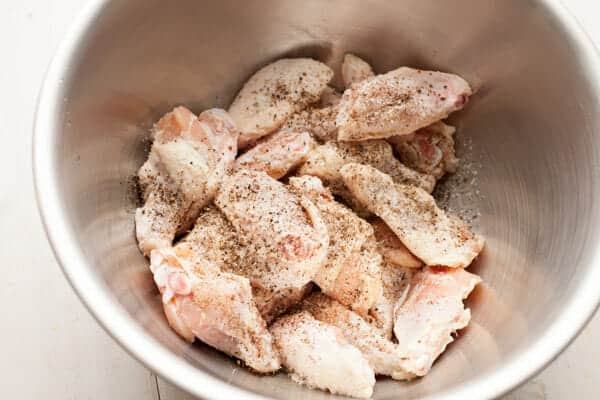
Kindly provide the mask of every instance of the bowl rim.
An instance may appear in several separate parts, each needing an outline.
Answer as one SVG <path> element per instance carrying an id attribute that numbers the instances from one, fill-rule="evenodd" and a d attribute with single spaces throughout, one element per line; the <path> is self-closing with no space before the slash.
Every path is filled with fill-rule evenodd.
<path id="1" fill-rule="evenodd" d="M 57 168 L 59 161 L 54 152 L 44 150 L 55 148 L 61 119 L 58 114 L 63 100 L 64 85 L 63 76 L 67 74 L 70 64 L 87 32 L 111 0 L 90 0 L 79 13 L 63 38 L 47 70 L 39 95 L 33 131 L 32 150 L 33 174 L 38 208 L 44 228 L 56 259 L 70 284 L 84 305 L 106 332 L 128 353 L 156 374 L 196 396 L 213 399 L 229 398 L 266 399 L 261 395 L 236 387 L 197 368 L 169 350 L 149 334 L 144 333 L 122 306 L 112 297 L 106 295 L 105 286 L 85 271 L 88 263 L 70 227 L 63 222 L 68 218 L 62 205 Z M 559 316 L 553 321 L 538 341 L 518 355 L 514 355 L 500 367 L 481 376 L 477 380 L 452 387 L 426 397 L 426 399 L 493 398 L 503 395 L 539 372 L 558 356 L 577 336 L 593 316 L 600 302 L 600 293 L 595 285 L 600 279 L 600 251 L 595 251 L 590 262 L 589 276 L 581 282 Z M 597 92 L 600 93 L 600 59 L 598 51 L 593 42 L 570 11 L 558 0 L 537 0 L 544 10 L 557 21 L 576 47 L 588 76 L 595 83 Z"/>

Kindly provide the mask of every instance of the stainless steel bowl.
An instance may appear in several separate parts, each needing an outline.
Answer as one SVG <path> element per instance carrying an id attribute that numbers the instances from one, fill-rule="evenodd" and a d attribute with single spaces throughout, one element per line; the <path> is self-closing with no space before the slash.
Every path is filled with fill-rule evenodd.
<path id="1" fill-rule="evenodd" d="M 135 246 L 131 178 L 146 156 L 148 127 L 164 112 L 181 103 L 198 111 L 213 105 L 227 106 L 242 82 L 261 65 L 285 55 L 309 55 L 337 67 L 344 52 L 353 51 L 371 61 L 378 72 L 404 65 L 451 71 L 464 75 L 478 90 L 467 108 L 454 118 L 462 144 L 459 151 L 472 166 L 475 191 L 452 198 L 453 206 L 474 207 L 482 214 L 477 224 L 487 239 L 487 248 L 474 268 L 486 282 L 472 297 L 473 322 L 425 378 L 409 383 L 379 380 L 374 398 L 482 399 L 497 396 L 534 374 L 561 351 L 589 319 L 599 302 L 600 258 L 600 64 L 593 46 L 557 0 L 534 1 L 336 0 L 177 1 L 143 0 L 111 1 L 93 0 L 68 33 L 50 68 L 40 98 L 34 138 L 34 163 L 38 200 L 50 241 L 68 279 L 93 315 L 122 346 L 155 372 L 190 392 L 205 398 L 247 398 L 324 399 L 330 396 L 298 386 L 284 376 L 258 377 L 237 366 L 232 360 L 203 345 L 189 346 L 168 328 L 145 260 Z"/>

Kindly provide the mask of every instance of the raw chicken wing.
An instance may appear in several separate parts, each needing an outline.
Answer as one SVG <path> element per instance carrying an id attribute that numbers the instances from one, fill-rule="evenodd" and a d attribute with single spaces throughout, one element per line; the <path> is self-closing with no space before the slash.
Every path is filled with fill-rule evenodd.
<path id="1" fill-rule="evenodd" d="M 224 110 L 216 109 L 206 110 L 197 117 L 184 107 L 178 107 L 160 119 L 154 129 L 154 142 L 148 159 L 138 173 L 144 205 L 136 210 L 136 234 L 139 247 L 145 255 L 149 255 L 152 249 L 170 246 L 175 236 L 186 231 L 192 225 L 201 209 L 212 200 L 225 173 L 231 166 L 236 155 L 238 133 L 233 122 Z"/>
<path id="2" fill-rule="evenodd" d="M 261 279 L 255 282 L 256 276 L 250 272 L 254 267 L 252 258 L 246 256 L 247 249 L 239 242 L 238 234 L 226 218 L 218 209 L 212 207 L 205 210 L 197 220 L 194 229 L 174 247 L 177 254 L 190 260 L 199 259 L 224 271 L 249 278 L 253 289 L 254 301 L 264 320 L 269 323 L 277 316 L 301 301 L 304 296 L 309 292 L 312 287 L 310 283 L 298 288 L 291 288 L 274 292 L 263 288 Z"/>
<path id="3" fill-rule="evenodd" d="M 233 274 L 219 271 L 217 267 L 199 257 L 190 259 L 179 257 L 175 249 L 165 248 L 151 251 L 151 269 L 156 283 L 162 294 L 163 307 L 169 323 L 173 329 L 188 341 L 193 342 L 195 337 L 209 345 L 244 361 L 250 368 L 262 373 L 274 372 L 280 368 L 279 356 L 273 347 L 272 338 L 253 301 L 250 283 L 247 279 Z"/>
<path id="4" fill-rule="evenodd" d="M 351 210 L 334 200 L 329 190 L 324 187 L 318 178 L 310 176 L 290 177 L 289 185 L 293 191 L 306 197 L 314 203 L 321 215 L 329 233 L 329 246 L 327 260 L 314 277 L 314 281 L 321 289 L 325 293 L 363 315 L 367 315 L 368 311 L 380 295 L 381 291 L 381 280 L 379 268 L 381 258 L 368 241 L 374 231 L 368 223 L 354 214 Z"/>
<path id="5" fill-rule="evenodd" d="M 338 128 L 338 140 L 355 141 L 409 134 L 423 127 L 445 118 L 452 112 L 462 108 L 471 94 L 471 90 L 467 82 L 460 77 L 452 74 L 402 67 L 384 74 L 358 82 L 344 92 L 336 120 Z"/>
<path id="6" fill-rule="evenodd" d="M 482 237 L 471 232 L 465 223 L 459 219 L 445 214 L 436 204 L 432 196 L 418 187 L 394 183 L 391 177 L 372 167 L 360 164 L 347 164 L 340 170 L 346 185 L 358 201 L 383 220 L 410 251 L 427 265 L 438 265 L 452 267 L 467 267 L 483 248 L 484 242 Z"/>
<path id="7" fill-rule="evenodd" d="M 286 186 L 270 177 L 266 173 L 244 169 L 238 171 L 223 183 L 215 200 L 216 204 L 236 230 L 240 242 L 245 249 L 243 276 L 249 277 L 254 287 L 273 294 L 262 298 L 277 297 L 282 290 L 286 294 L 292 289 L 301 289 L 311 281 L 326 260 L 329 240 L 327 228 L 314 204 L 303 196 L 297 196 L 290 192 Z"/>
<path id="8" fill-rule="evenodd" d="M 282 59 L 268 65 L 257 72 L 248 80 L 238 94 L 229 108 L 229 112 L 240 130 L 239 147 L 243 148 L 254 141 L 279 129 L 288 117 L 295 112 L 299 112 L 309 105 L 318 101 L 333 76 L 333 71 L 324 64 L 309 58 L 299 58 L 295 59 Z"/>
<path id="9" fill-rule="evenodd" d="M 315 319 L 308 312 L 301 312 L 279 318 L 270 328 L 275 343 L 279 350 L 283 366 L 289 371 L 293 380 L 308 387 L 328 390 L 332 393 L 360 398 L 368 398 L 372 396 L 375 379 L 373 370 L 361 352 L 347 341 L 338 328 L 323 323 Z"/>
<path id="10" fill-rule="evenodd" d="M 275 179 L 281 178 L 305 161 L 310 151 L 315 147 L 316 143 L 307 132 L 279 131 L 256 145 L 236 159 L 234 168 L 237 170 L 243 168 L 264 172 Z"/>
<path id="11" fill-rule="evenodd" d="M 405 367 L 411 372 L 418 376 L 423 376 L 428 372 L 436 358 L 443 352 L 448 344 L 453 341 L 452 334 L 467 325 L 470 319 L 470 309 L 464 309 L 463 301 L 481 280 L 478 276 L 470 273 L 461 268 L 453 269 L 442 267 L 428 267 L 421 271 L 416 273 L 411 282 L 411 288 L 405 301 L 395 311 L 394 333 L 399 343 L 399 348 L 402 355 L 406 360 Z"/>
<path id="12" fill-rule="evenodd" d="M 415 376 L 403 368 L 404 360 L 399 351 L 397 344 L 383 337 L 361 317 L 338 302 L 321 293 L 313 293 L 302 302 L 302 309 L 311 313 L 314 318 L 325 323 L 335 326 L 340 329 L 345 338 L 360 350 L 367 359 L 377 375 L 385 375 L 397 380 L 406 380 Z"/>

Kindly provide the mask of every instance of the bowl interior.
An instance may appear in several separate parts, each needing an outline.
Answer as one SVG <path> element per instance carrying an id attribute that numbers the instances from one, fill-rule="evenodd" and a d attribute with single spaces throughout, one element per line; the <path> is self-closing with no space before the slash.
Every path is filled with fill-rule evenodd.
<path id="1" fill-rule="evenodd" d="M 197 112 L 212 106 L 226 107 L 242 84 L 258 67 L 283 56 L 312 56 L 338 69 L 344 52 L 354 52 L 371 62 L 378 73 L 403 65 L 454 72 L 463 76 L 478 90 L 466 108 L 450 119 L 458 128 L 458 151 L 463 161 L 460 172 L 442 185 L 455 191 L 446 201 L 449 207 L 469 219 L 487 239 L 487 247 L 472 269 L 483 277 L 484 283 L 468 301 L 474 320 L 436 364 L 428 377 L 405 384 L 381 378 L 376 387 L 375 399 L 412 398 L 445 393 L 472 385 L 522 357 L 547 332 L 556 332 L 555 322 L 564 319 L 567 308 L 591 276 L 599 240 L 600 213 L 593 203 L 599 194 L 600 139 L 595 134 L 599 126 L 598 84 L 588 51 L 548 3 L 522 0 L 441 2 L 433 0 L 370 1 L 358 0 L 204 1 L 181 0 L 175 5 L 156 0 L 111 1 L 98 8 L 92 22 L 77 39 L 62 77 L 57 126 L 38 128 L 38 134 L 55 135 L 53 148 L 35 150 L 53 153 L 64 225 L 86 259 L 76 270 L 102 285 L 104 296 L 128 315 L 127 323 L 141 337 L 148 337 L 182 360 L 179 373 L 161 371 L 158 362 L 146 361 L 176 383 L 200 395 L 206 390 L 191 378 L 201 372 L 253 393 L 279 398 L 330 398 L 325 394 L 300 387 L 283 376 L 257 377 L 214 350 L 199 344 L 189 346 L 168 328 L 145 260 L 137 249 L 134 235 L 132 178 L 147 155 L 149 126 L 174 105 L 185 104 Z M 506 375 L 507 386 L 525 377 Z"/>

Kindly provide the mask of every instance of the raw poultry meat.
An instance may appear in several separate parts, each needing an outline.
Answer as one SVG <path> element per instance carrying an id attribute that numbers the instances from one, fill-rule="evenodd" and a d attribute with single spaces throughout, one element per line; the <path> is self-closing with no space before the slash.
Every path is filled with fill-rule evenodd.
<path id="1" fill-rule="evenodd" d="M 406 299 L 395 311 L 394 333 L 398 341 L 401 355 L 406 359 L 405 368 L 412 373 L 418 376 L 423 376 L 428 372 L 436 358 L 443 352 L 448 344 L 453 341 L 452 335 L 458 330 L 466 327 L 470 319 L 470 310 L 464 308 L 463 301 L 481 280 L 478 276 L 470 273 L 460 268 L 453 269 L 444 267 L 427 267 L 422 271 L 416 272 L 411 281 L 411 287 Z"/>
<path id="2" fill-rule="evenodd" d="M 315 388 L 327 390 L 332 393 L 361 398 L 371 398 L 375 381 L 374 372 L 367 360 L 359 350 L 348 342 L 338 328 L 321 322 L 315 319 L 308 312 L 301 312 L 280 318 L 270 328 L 276 345 L 280 352 L 283 366 L 289 371 L 292 379 L 299 383 Z"/>
<path id="3" fill-rule="evenodd" d="M 381 293 L 381 280 L 379 266 L 381 262 L 381 257 L 375 250 L 369 240 L 373 234 L 373 230 L 368 223 L 354 214 L 351 210 L 334 200 L 329 190 L 324 187 L 318 178 L 310 176 L 290 177 L 289 185 L 293 191 L 306 197 L 314 203 L 327 227 L 329 235 L 329 246 L 327 260 L 321 267 L 313 279 L 323 292 L 365 316 Z"/>
<path id="4" fill-rule="evenodd" d="M 290 192 L 286 186 L 262 172 L 242 169 L 224 181 L 214 202 L 235 229 L 238 239 L 245 249 L 243 275 L 249 278 L 255 287 L 275 296 L 282 292 L 287 293 L 292 289 L 301 289 L 311 281 L 326 260 L 329 241 L 327 228 L 320 214 L 314 204 L 304 196 L 297 196 Z"/>
<path id="5" fill-rule="evenodd" d="M 238 132 L 233 122 L 224 110 L 216 109 L 204 111 L 198 118 L 190 111 L 183 107 L 177 107 L 158 121 L 154 128 L 154 142 L 148 159 L 140 169 L 138 174 L 144 205 L 136 210 L 136 233 L 139 247 L 147 257 L 153 249 L 170 246 L 177 234 L 181 234 L 191 227 L 201 209 L 212 200 L 224 175 L 233 162 L 237 151 Z"/>
<path id="6" fill-rule="evenodd" d="M 359 202 L 384 221 L 410 251 L 427 265 L 437 265 L 460 268 L 468 266 L 483 248 L 484 242 L 482 237 L 471 232 L 463 221 L 453 216 L 449 216 L 437 206 L 432 196 L 418 187 L 394 183 L 391 177 L 372 167 L 360 164 L 346 164 L 340 171 L 346 185 Z"/>
<path id="7" fill-rule="evenodd" d="M 278 130 L 289 116 L 320 100 L 322 94 L 326 88 L 333 75 L 333 71 L 324 64 L 309 58 L 296 58 L 294 59 L 282 59 L 272 63 L 259 70 L 247 81 L 234 100 L 229 109 L 230 114 L 240 130 L 239 147 L 244 148 L 254 141 Z"/>
<path id="8" fill-rule="evenodd" d="M 237 170 L 244 168 L 264 172 L 275 179 L 279 179 L 283 177 L 290 171 L 294 169 L 305 161 L 310 151 L 314 148 L 316 144 L 307 131 L 279 131 L 259 143 L 237 158 L 234 167 Z"/>
<path id="9" fill-rule="evenodd" d="M 273 347 L 272 338 L 254 303 L 249 281 L 245 278 L 222 271 L 200 257 L 189 259 L 178 256 L 176 250 L 169 248 L 152 250 L 151 257 L 151 269 L 156 283 L 161 292 L 164 310 L 171 327 L 188 341 L 193 342 L 195 337 L 207 344 L 242 360 L 251 368 L 258 372 L 264 373 L 276 371 L 280 368 L 279 356 Z"/>
<path id="10" fill-rule="evenodd" d="M 338 139 L 344 141 L 357 141 L 409 134 L 419 129 L 445 118 L 452 112 L 462 108 L 471 94 L 471 90 L 467 82 L 459 76 L 452 74 L 401 67 L 393 71 L 358 82 L 345 91 L 340 103 L 336 123 L 338 127 Z"/>

